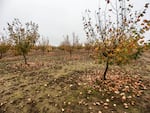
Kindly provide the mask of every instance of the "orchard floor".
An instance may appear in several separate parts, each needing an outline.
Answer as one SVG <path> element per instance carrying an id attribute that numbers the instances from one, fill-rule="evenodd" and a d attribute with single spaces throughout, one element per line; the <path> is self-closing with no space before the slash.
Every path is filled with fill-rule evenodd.
<path id="1" fill-rule="evenodd" d="M 98 87 L 98 88 L 106 91 L 100 91 L 93 87 L 100 85 L 107 85 L 102 83 L 101 80 L 99 84 L 94 85 L 92 79 L 98 77 L 95 75 L 102 75 L 105 66 L 101 65 L 95 64 L 92 59 L 88 58 L 86 54 L 75 54 L 70 59 L 69 55 L 56 55 L 52 53 L 49 53 L 45 55 L 28 55 L 28 61 L 29 65 L 24 65 L 23 62 L 22 57 L 19 56 L 15 57 L 6 57 L 0 60 L 0 113 L 149 113 L 150 111 L 150 62 L 150 52 L 146 52 L 139 60 L 135 61 L 130 64 L 121 67 L 115 66 L 110 66 L 108 76 L 118 77 L 119 76 L 130 76 L 132 80 L 127 82 L 129 86 L 133 81 L 135 86 L 132 88 L 140 94 L 138 95 L 130 93 L 132 97 L 128 95 L 129 98 L 122 98 L 121 94 L 125 95 L 122 91 L 113 93 L 109 92 L 107 86 L 104 88 Z M 118 81 L 119 84 L 124 84 L 126 82 L 119 82 L 117 79 L 110 79 L 106 82 L 110 83 Z M 142 88 L 135 88 L 137 83 L 137 87 L 138 86 L 142 85 Z M 115 80 L 111 82 L 110 80 Z"/>

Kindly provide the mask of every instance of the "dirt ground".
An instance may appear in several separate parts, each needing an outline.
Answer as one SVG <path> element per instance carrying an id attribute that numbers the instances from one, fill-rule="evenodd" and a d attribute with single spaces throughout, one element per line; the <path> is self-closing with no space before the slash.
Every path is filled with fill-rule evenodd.
<path id="1" fill-rule="evenodd" d="M 120 73 L 131 76 L 138 76 L 146 88 L 145 87 L 140 96 L 136 96 L 131 102 L 135 102 L 133 105 L 126 102 L 119 101 L 116 97 L 116 100 L 106 99 L 112 97 L 113 94 L 101 94 L 96 90 L 91 87 L 91 83 L 86 79 L 90 76 L 91 77 L 102 73 L 104 69 L 103 64 L 99 65 L 94 63 L 96 62 L 87 56 L 89 55 L 82 53 L 73 55 L 70 59 L 69 55 L 57 55 L 54 53 L 50 53 L 43 55 L 29 55 L 28 60 L 29 66 L 23 64 L 22 57 L 19 56 L 15 57 L 6 57 L 0 60 L 0 113 L 149 113 L 150 109 L 150 73 L 150 52 L 145 52 L 142 57 L 138 60 L 131 63 L 125 66 L 111 66 L 109 70 L 108 75 L 120 75 Z M 129 104 L 127 108 L 125 104 Z"/>

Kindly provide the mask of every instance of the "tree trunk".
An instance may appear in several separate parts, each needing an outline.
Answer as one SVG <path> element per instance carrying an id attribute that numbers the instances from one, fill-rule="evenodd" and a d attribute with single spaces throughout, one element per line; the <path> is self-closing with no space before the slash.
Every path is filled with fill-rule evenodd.
<path id="1" fill-rule="evenodd" d="M 72 56 L 72 51 L 71 50 L 69 51 L 70 55 L 70 60 Z"/>
<path id="2" fill-rule="evenodd" d="M 0 59 L 2 59 L 2 51 L 0 54 Z"/>
<path id="3" fill-rule="evenodd" d="M 106 80 L 106 76 L 109 66 L 109 58 L 107 58 L 105 70 L 103 76 L 103 80 Z"/>
<path id="4" fill-rule="evenodd" d="M 42 51 L 43 57 L 45 53 L 45 52 L 43 49 Z"/>
<path id="5" fill-rule="evenodd" d="M 23 52 L 23 56 L 25 64 L 27 64 L 27 59 L 25 54 Z"/>
<path id="6" fill-rule="evenodd" d="M 89 55 L 90 50 L 86 50 L 88 51 L 88 57 Z"/>

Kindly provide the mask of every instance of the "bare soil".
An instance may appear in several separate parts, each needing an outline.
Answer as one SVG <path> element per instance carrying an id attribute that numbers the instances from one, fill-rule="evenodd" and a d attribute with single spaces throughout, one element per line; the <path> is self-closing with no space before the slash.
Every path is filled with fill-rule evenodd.
<path id="1" fill-rule="evenodd" d="M 108 73 L 108 82 L 115 83 L 115 79 L 110 78 L 114 75 L 112 78 L 126 76 L 133 78 L 133 81 L 127 83 L 132 85 L 132 82 L 139 82 L 143 85 L 141 89 L 136 89 L 143 92 L 139 95 L 135 95 L 135 97 L 132 95 L 131 101 L 123 101 L 118 98 L 111 100 L 111 96 L 117 97 L 115 93 L 105 94 L 109 91 L 102 91 L 101 94 L 98 89 L 102 87 L 95 88 L 95 86 L 99 86 L 103 84 L 105 86 L 103 82 L 99 81 L 100 83 L 95 85 L 93 81 L 98 79 L 94 79 L 101 76 L 103 72 L 104 68 L 103 64 L 99 65 L 94 62 L 88 55 L 83 53 L 79 54 L 75 54 L 71 57 L 67 54 L 60 55 L 54 53 L 50 53 L 43 55 L 35 55 L 33 54 L 28 56 L 28 65 L 24 65 L 22 57 L 19 56 L 15 57 L 6 57 L 0 60 L 0 113 L 149 113 L 150 109 L 150 72 L 150 51 L 144 53 L 142 57 L 138 60 L 134 61 L 130 64 L 123 66 L 111 66 Z M 101 90 L 107 90 L 107 88 L 105 88 Z M 133 101 L 133 105 L 129 102 Z M 125 102 L 128 106 L 126 108 Z"/>

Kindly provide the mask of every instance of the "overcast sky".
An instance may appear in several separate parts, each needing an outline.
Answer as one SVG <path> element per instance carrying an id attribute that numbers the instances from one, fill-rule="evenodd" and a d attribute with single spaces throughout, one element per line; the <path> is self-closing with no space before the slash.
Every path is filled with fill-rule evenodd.
<path id="1" fill-rule="evenodd" d="M 86 10 L 84 9 L 89 9 L 94 12 L 94 11 L 98 9 L 99 3 L 101 1 L 105 1 L 103 0 L 0 0 L 0 32 L 2 32 L 2 29 L 7 27 L 7 22 L 11 22 L 15 18 L 19 18 L 19 20 L 23 23 L 31 21 L 31 20 L 36 23 L 39 24 L 39 30 L 40 34 L 46 36 L 44 37 L 49 37 L 50 43 L 50 44 L 55 45 L 59 45 L 60 43 L 63 39 L 63 35 L 69 34 L 71 36 L 73 31 L 74 32 L 79 36 L 81 42 L 83 42 L 86 40 L 83 29 L 82 18 L 82 13 Z M 137 9 L 138 8 L 141 9 L 145 2 L 150 3 L 150 0 L 132 0 Z M 150 9 L 147 14 L 147 18 L 149 18 L 150 20 Z M 101 6 L 103 6 L 103 3 L 101 3 Z"/>

